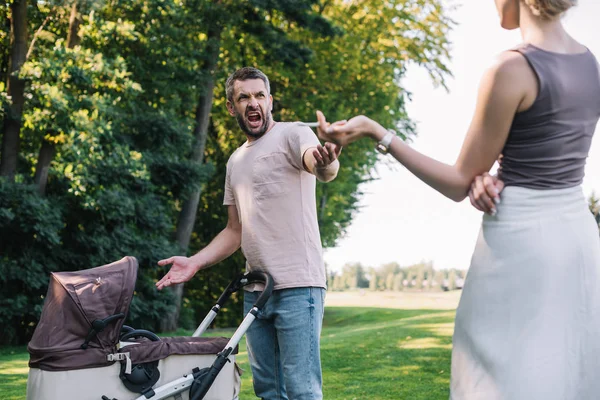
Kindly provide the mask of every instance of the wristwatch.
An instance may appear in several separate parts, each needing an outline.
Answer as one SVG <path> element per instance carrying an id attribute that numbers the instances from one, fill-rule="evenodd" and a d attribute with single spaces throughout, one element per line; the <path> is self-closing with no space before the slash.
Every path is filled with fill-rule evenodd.
<path id="1" fill-rule="evenodd" d="M 393 130 L 389 129 L 388 128 L 388 133 L 377 143 L 376 147 L 375 147 L 377 151 L 384 155 L 388 153 L 389 149 L 389 147 L 393 139 L 396 135 L 396 134 Z"/>

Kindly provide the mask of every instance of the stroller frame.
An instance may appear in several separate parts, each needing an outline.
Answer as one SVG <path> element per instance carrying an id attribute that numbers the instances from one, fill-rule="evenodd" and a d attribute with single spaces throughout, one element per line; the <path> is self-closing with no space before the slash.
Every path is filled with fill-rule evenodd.
<path id="1" fill-rule="evenodd" d="M 234 279 L 227 287 L 191 337 L 200 337 L 211 324 L 224 304 L 233 294 L 247 285 L 257 283 L 263 283 L 265 287 L 263 291 L 252 308 L 247 314 L 223 350 L 218 355 L 210 368 L 196 369 L 191 373 L 161 386 L 146 394 L 139 396 L 134 400 L 160 400 L 174 396 L 190 388 L 190 400 L 202 400 L 210 388 L 212 384 L 232 353 L 271 295 L 273 288 L 273 280 L 268 273 L 256 271 L 243 274 Z M 103 395 L 102 400 L 112 400 Z"/>

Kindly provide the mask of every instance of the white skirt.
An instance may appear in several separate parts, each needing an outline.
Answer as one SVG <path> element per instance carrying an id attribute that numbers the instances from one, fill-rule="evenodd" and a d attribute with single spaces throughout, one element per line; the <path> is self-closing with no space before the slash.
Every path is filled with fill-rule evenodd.
<path id="1" fill-rule="evenodd" d="M 457 311 L 453 341 L 450 400 L 600 400 L 600 233 L 580 187 L 555 190 L 535 190 L 517 187 L 506 187 L 501 195 L 502 200 L 495 217 L 485 215 Z"/>

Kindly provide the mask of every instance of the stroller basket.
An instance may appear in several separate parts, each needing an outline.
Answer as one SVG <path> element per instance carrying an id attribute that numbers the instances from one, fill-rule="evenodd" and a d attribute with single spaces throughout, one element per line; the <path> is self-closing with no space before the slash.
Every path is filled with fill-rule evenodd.
<path id="1" fill-rule="evenodd" d="M 133 296 L 139 262 L 133 257 L 125 257 L 117 262 L 81 271 L 52 273 L 41 317 L 28 347 L 30 355 L 27 389 L 27 400 L 55 400 L 59 399 L 94 400 L 161 400 L 165 399 L 198 400 L 234 400 L 238 398 L 240 386 L 240 372 L 234 360 L 239 342 L 272 292 L 273 282 L 268 274 L 260 272 L 243 273 L 231 282 L 191 337 L 159 337 L 152 332 L 123 325 Z M 262 283 L 265 287 L 257 302 L 230 339 L 220 337 L 200 338 L 233 293 L 252 283 Z"/>

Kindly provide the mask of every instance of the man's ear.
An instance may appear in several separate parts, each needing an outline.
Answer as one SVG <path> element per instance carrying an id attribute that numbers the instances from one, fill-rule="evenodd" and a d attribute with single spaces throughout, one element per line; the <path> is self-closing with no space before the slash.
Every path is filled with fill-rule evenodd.
<path id="1" fill-rule="evenodd" d="M 272 113 L 273 109 L 273 99 L 272 95 L 269 95 L 270 105 L 270 110 Z"/>
<path id="2" fill-rule="evenodd" d="M 231 116 L 235 116 L 235 111 L 232 103 L 228 100 L 226 103 L 227 108 L 230 115 Z"/>

